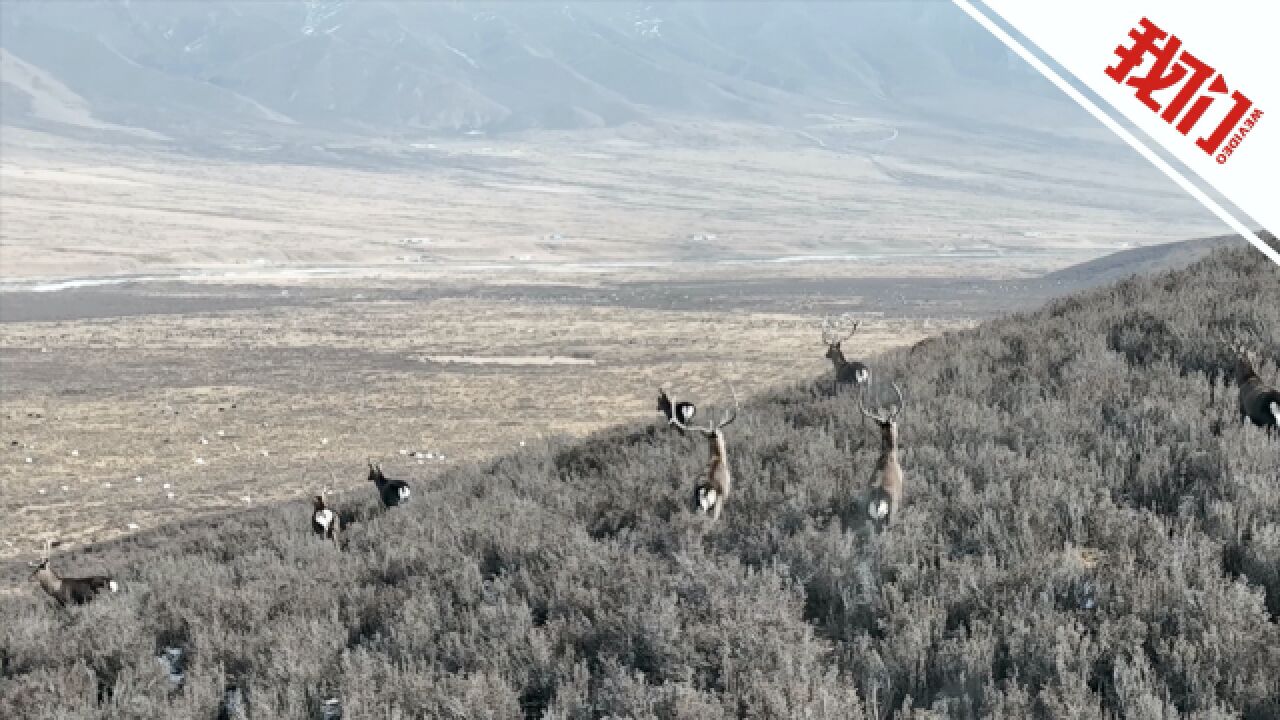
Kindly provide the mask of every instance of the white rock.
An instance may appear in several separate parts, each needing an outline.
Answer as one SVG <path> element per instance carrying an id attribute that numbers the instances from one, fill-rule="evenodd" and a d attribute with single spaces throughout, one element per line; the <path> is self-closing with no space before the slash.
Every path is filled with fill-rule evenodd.
<path id="1" fill-rule="evenodd" d="M 79 451 L 77 450 L 72 450 L 70 454 L 74 457 L 78 457 L 79 455 Z"/>
<path id="2" fill-rule="evenodd" d="M 138 483 L 142 483 L 144 479 L 140 476 L 136 476 L 135 478 L 135 482 Z"/>
<path id="3" fill-rule="evenodd" d="M 29 464 L 33 463 L 33 459 L 30 457 L 25 458 L 25 463 Z"/>
<path id="4" fill-rule="evenodd" d="M 170 483 L 164 483 L 162 488 L 167 490 L 172 488 Z"/>

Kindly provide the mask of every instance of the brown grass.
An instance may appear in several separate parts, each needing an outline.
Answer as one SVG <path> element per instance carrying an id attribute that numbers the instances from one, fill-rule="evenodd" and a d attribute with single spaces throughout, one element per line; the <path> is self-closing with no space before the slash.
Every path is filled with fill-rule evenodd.
<path id="1" fill-rule="evenodd" d="M 365 457 L 381 458 L 389 473 L 425 483 L 447 465 L 512 452 L 521 441 L 559 432 L 578 436 L 617 422 L 656 417 L 655 394 L 660 384 L 701 404 L 724 402 L 726 379 L 744 395 L 810 377 L 826 369 L 812 316 L 743 312 L 669 312 L 623 308 L 444 300 L 420 303 L 366 302 L 195 315 L 2 325 L 4 353 L 3 424 L 0 483 L 12 546 L 0 546 L 0 557 L 28 556 L 48 533 L 73 542 L 99 541 L 182 518 L 306 495 L 327 485 L 338 491 L 363 484 Z M 863 354 L 915 340 L 961 322 L 880 321 L 865 323 L 856 345 Z M 431 356 L 505 359 L 567 357 L 592 364 L 513 363 L 497 365 L 429 361 Z M 431 460 L 401 452 L 432 452 Z"/>

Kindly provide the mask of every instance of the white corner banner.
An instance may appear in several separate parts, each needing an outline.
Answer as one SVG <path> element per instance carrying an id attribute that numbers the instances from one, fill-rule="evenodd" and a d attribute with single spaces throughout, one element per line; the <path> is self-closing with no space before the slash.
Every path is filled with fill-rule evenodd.
<path id="1" fill-rule="evenodd" d="M 1226 4 L 1186 0 L 1095 0 L 1048 2 L 1041 0 L 952 0 L 959 6 L 1239 233 L 1279 264 L 1280 255 L 1253 234 L 1259 229 L 1280 232 L 1280 200 L 1275 175 L 1280 167 L 1280 73 L 1274 52 L 1275 33 L 1280 32 L 1280 0 L 1246 0 Z M 1120 116 L 1249 217 L 1241 217 L 1225 209 L 1141 140 L 1114 120 Z M 997 17 L 1110 107 L 1099 107 L 995 21 Z"/>

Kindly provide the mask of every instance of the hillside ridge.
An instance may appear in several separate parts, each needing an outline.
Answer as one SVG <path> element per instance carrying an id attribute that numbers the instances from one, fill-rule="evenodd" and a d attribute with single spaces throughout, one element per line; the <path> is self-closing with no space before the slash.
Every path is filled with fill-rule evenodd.
<path id="1" fill-rule="evenodd" d="M 0 711 L 32 719 L 110 707 L 175 718 L 204 717 L 232 683 L 256 716 L 309 717 L 330 697 L 355 717 L 393 712 L 434 717 L 735 717 L 928 717 L 1131 716 L 1141 710 L 1263 719 L 1280 713 L 1276 663 L 1280 658 L 1280 481 L 1275 444 L 1237 418 L 1232 391 L 1219 383 L 1232 339 L 1248 338 L 1264 357 L 1280 352 L 1280 272 L 1248 248 L 1221 248 L 1185 269 L 1137 277 L 874 358 L 876 377 L 902 382 L 910 403 L 902 421 L 907 500 L 899 523 L 879 535 L 848 524 L 878 452 L 878 437 L 861 422 L 854 395 L 830 396 L 817 384 L 783 388 L 748 401 L 727 439 L 736 483 L 721 520 L 712 526 L 687 508 L 692 482 L 705 468 L 705 441 L 642 425 L 609 429 L 579 442 L 555 439 L 489 463 L 418 482 L 413 505 L 383 515 L 369 492 L 337 503 L 354 519 L 345 553 L 311 537 L 302 503 L 185 525 L 159 555 L 133 539 L 77 559 L 111 567 L 127 591 L 62 617 L 35 596 L 0 598 L 0 612 L 14 620 L 0 632 Z M 187 658 L 183 687 L 173 691 L 153 658 L 167 647 L 180 647 Z"/>

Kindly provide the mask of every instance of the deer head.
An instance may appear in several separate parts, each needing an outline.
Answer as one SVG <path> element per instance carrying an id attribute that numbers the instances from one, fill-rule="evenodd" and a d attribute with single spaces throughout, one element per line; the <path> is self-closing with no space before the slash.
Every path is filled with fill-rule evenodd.
<path id="1" fill-rule="evenodd" d="M 1236 358 L 1235 374 L 1237 383 L 1242 383 L 1256 375 L 1256 356 L 1242 343 L 1234 343 L 1232 346 L 1232 351 Z"/>
<path id="2" fill-rule="evenodd" d="M 838 323 L 828 316 L 824 320 L 822 326 L 822 341 L 827 347 L 826 358 L 838 364 L 842 364 L 845 358 L 842 351 L 841 345 L 855 334 L 859 326 L 860 322 L 854 322 L 850 328 L 847 334 L 841 335 L 842 330 L 838 327 Z"/>
<path id="3" fill-rule="evenodd" d="M 905 407 L 905 402 L 903 394 L 896 381 L 892 386 L 897 396 L 897 403 L 887 416 L 867 410 L 864 404 L 864 393 L 859 395 L 859 408 L 862 415 L 873 420 L 881 427 L 882 449 L 886 450 L 897 449 L 897 426 L 896 419 Z"/>
<path id="4" fill-rule="evenodd" d="M 30 578 L 35 579 L 43 572 L 53 573 L 48 567 L 52 548 L 60 544 L 56 541 L 46 539 L 42 553 L 39 562 L 28 562 L 28 566 L 34 569 Z"/>
<path id="5" fill-rule="evenodd" d="M 827 360 L 845 359 L 845 355 L 839 344 L 851 338 L 857 332 L 859 323 L 854 323 L 845 336 L 841 338 L 841 332 L 836 322 L 828 316 L 822 320 L 822 343 L 827 346 Z"/>

